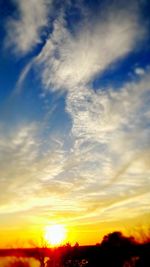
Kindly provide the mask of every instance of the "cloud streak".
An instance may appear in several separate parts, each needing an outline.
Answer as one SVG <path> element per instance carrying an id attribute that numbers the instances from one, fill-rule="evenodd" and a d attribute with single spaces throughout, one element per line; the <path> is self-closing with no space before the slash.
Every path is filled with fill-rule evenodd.
<path id="1" fill-rule="evenodd" d="M 118 7 L 111 6 L 111 8 L 103 10 L 104 15 L 98 13 L 99 17 L 90 20 L 85 15 L 79 29 L 74 35 L 68 30 L 65 19 L 62 17 L 56 19 L 53 25 L 54 29 L 38 58 L 38 60 L 42 65 L 43 70 L 42 73 L 43 85 L 51 90 L 71 90 L 76 87 L 84 85 L 91 81 L 94 77 L 96 75 L 103 72 L 108 66 L 126 55 L 131 51 L 139 40 L 143 38 L 144 33 L 144 29 L 140 24 L 139 12 L 131 8 L 118 9 Z"/>
<path id="2" fill-rule="evenodd" d="M 18 17 L 16 18 L 10 18 L 7 22 L 7 36 L 6 41 L 5 43 L 7 47 L 12 46 L 15 52 L 23 55 L 31 51 L 35 46 L 36 45 L 41 42 L 40 35 L 41 35 L 41 31 L 43 27 L 47 25 L 48 21 L 48 9 L 49 11 L 51 5 L 51 1 L 43 0 L 22 0 L 24 1 L 13 0 L 14 4 L 17 6 L 18 12 Z"/>

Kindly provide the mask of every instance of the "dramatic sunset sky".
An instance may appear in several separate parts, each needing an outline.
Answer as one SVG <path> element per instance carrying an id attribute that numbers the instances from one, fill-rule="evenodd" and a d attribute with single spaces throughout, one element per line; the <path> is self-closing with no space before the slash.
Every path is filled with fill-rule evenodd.
<path id="1" fill-rule="evenodd" d="M 0 227 L 1 237 L 0 246 L 10 245 L 15 242 L 24 243 L 28 240 L 36 240 L 41 237 L 46 226 L 58 224 L 64 225 L 67 231 L 66 241 L 73 242 L 77 241 L 81 244 L 94 244 L 100 240 L 102 235 L 113 230 L 124 230 L 129 233 L 141 227 L 148 227 L 150 220 L 150 16 L 150 1 L 142 0 L 118 1 L 106 0 L 0 0 Z"/>

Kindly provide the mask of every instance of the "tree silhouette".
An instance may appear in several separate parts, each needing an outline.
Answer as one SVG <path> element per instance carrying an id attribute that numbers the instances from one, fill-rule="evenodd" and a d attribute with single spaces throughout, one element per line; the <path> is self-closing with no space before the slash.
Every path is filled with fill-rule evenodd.
<path id="1" fill-rule="evenodd" d="M 104 236 L 101 246 L 103 251 L 103 262 L 105 262 L 105 266 L 114 267 L 122 267 L 125 261 L 129 260 L 131 258 L 132 254 L 133 246 L 136 243 L 133 237 L 125 237 L 121 232 L 117 231 Z"/>

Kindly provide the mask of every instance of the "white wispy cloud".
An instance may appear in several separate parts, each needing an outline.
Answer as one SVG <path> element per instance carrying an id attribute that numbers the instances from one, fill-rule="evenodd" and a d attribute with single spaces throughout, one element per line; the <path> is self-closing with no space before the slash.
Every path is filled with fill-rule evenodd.
<path id="1" fill-rule="evenodd" d="M 124 87 L 116 91 L 114 87 L 105 91 L 100 88 L 96 93 L 91 89 L 86 87 L 78 88 L 80 90 L 73 91 L 68 94 L 66 104 L 66 108 L 72 118 L 73 122 L 73 126 L 72 130 L 74 134 L 79 137 L 86 136 L 92 139 L 98 140 L 105 142 L 109 141 L 114 131 L 115 135 L 117 130 L 122 136 L 127 133 L 125 132 L 130 132 L 134 131 L 134 127 L 137 131 L 137 127 L 141 127 L 141 131 L 145 132 L 144 131 L 144 124 L 148 123 L 148 102 L 147 98 L 149 94 L 149 71 L 141 81 L 131 83 L 124 84 Z"/>
<path id="2" fill-rule="evenodd" d="M 96 163 L 99 158 L 99 168 L 102 174 L 103 179 L 105 180 L 105 176 L 103 171 L 106 167 L 106 178 L 107 178 L 109 167 L 111 171 L 110 170 L 109 180 L 110 176 L 113 182 L 124 175 L 131 166 L 135 162 L 140 158 L 141 162 L 145 152 L 149 146 L 149 136 L 150 130 L 148 126 L 149 117 L 148 112 L 149 108 L 148 101 L 148 96 L 150 91 L 149 82 L 149 73 L 140 81 L 132 83 L 132 82 L 125 85 L 117 91 L 111 89 L 107 91 L 98 93 L 86 89 L 82 90 L 80 89 L 79 93 L 69 94 L 67 101 L 67 105 L 68 111 L 72 118 L 73 122 L 72 132 L 75 137 L 75 149 L 81 153 L 89 144 L 93 144 L 94 150 L 90 149 L 91 156 Z M 143 175 L 141 170 L 141 174 L 146 178 L 147 174 Z"/>
<path id="3" fill-rule="evenodd" d="M 135 73 L 140 76 L 144 74 L 145 72 L 146 71 L 142 68 L 138 67 L 135 68 Z"/>
<path id="4" fill-rule="evenodd" d="M 12 91 L 12 96 L 15 96 L 21 93 L 23 89 L 21 88 L 23 88 L 23 84 L 27 76 L 31 69 L 34 62 L 34 57 L 23 69 L 15 86 L 15 88 L 13 92 Z"/>
<path id="5" fill-rule="evenodd" d="M 32 50 L 35 45 L 41 42 L 41 38 L 40 38 L 42 27 L 47 26 L 48 20 L 48 13 L 50 9 L 51 5 L 51 1 L 43 0 L 23 0 L 21 1 L 17 0 L 13 0 L 13 1 L 16 6 L 18 10 L 18 17 L 11 17 L 7 22 L 6 31 L 7 29 L 7 35 L 5 43 L 7 47 L 8 47 L 12 46 L 13 50 L 18 53 L 22 54 L 26 54 L 28 52 Z"/>
<path id="6" fill-rule="evenodd" d="M 43 145 L 43 141 L 39 137 L 40 128 L 34 124 L 30 124 L 28 125 L 23 125 L 12 130 L 6 136 L 4 128 L 1 129 L 0 149 L 2 153 L 0 157 L 1 175 L 1 195 L 0 199 L 1 207 L 1 211 L 8 212 L 10 206 L 15 207 L 15 209 L 20 210 L 17 200 L 22 202 L 23 207 L 30 208 L 35 205 L 35 200 L 32 201 L 34 195 L 36 191 L 39 192 L 42 185 L 44 190 L 44 184 L 46 185 L 47 180 L 47 189 L 45 186 L 45 191 L 48 190 L 48 180 L 50 181 L 52 179 L 61 171 L 62 167 L 61 163 L 63 155 L 59 149 L 55 149 L 54 153 L 47 142 L 47 150 L 42 149 Z M 54 184 L 52 181 L 53 185 L 53 192 L 57 193 L 59 189 L 58 183 Z M 25 202 L 25 198 L 28 196 L 29 201 Z M 53 153 L 53 157 L 49 156 Z M 12 207 L 11 212 L 14 210 Z"/>
<path id="7" fill-rule="evenodd" d="M 137 10 L 125 8 L 120 10 L 116 6 L 115 8 L 103 11 L 103 15 L 99 14 L 99 16 L 94 19 L 85 17 L 80 25 L 79 29 L 73 34 L 69 30 L 63 17 L 56 19 L 53 25 L 54 29 L 46 44 L 38 58 L 39 63 L 42 63 L 42 74 L 43 84 L 48 88 L 52 90 L 63 89 L 71 90 L 76 87 L 83 85 L 91 81 L 97 74 L 102 73 L 110 64 L 123 57 L 133 49 L 139 40 L 143 38 L 144 29 L 140 23 L 139 14 Z"/>

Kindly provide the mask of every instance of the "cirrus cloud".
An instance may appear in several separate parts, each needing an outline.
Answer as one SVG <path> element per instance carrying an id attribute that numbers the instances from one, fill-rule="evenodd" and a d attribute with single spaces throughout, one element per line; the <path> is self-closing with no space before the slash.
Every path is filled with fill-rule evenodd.
<path id="1" fill-rule="evenodd" d="M 30 51 L 34 48 L 36 44 L 40 43 L 41 41 L 40 37 L 42 28 L 47 25 L 48 21 L 48 13 L 50 9 L 51 1 L 43 0 L 24 0 L 20 1 L 16 0 L 13 0 L 14 4 L 17 6 L 18 10 L 18 16 L 17 18 L 13 18 L 11 17 L 7 22 L 7 37 L 5 41 L 5 44 L 7 47 L 12 46 L 14 51 L 23 55 Z"/>

